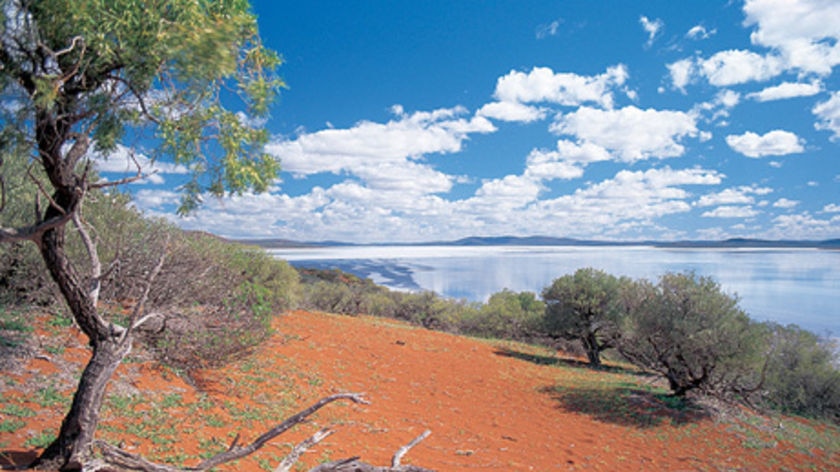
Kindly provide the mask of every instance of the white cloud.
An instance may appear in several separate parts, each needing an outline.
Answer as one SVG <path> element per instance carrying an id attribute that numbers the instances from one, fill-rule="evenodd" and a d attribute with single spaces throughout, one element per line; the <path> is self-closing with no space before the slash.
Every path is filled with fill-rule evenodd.
<path id="1" fill-rule="evenodd" d="M 726 137 L 727 144 L 734 150 L 748 157 L 757 158 L 767 156 L 775 156 L 799 153 L 804 152 L 804 141 L 795 134 L 787 131 L 779 130 L 775 130 L 762 135 L 751 132 L 747 132 L 742 135 L 730 135 Z"/>
<path id="2" fill-rule="evenodd" d="M 711 211 L 705 212 L 700 216 L 710 218 L 752 218 L 760 213 L 749 206 L 721 206 Z"/>
<path id="3" fill-rule="evenodd" d="M 840 205 L 832 203 L 824 206 L 822 211 L 828 213 L 840 213 Z"/>
<path id="4" fill-rule="evenodd" d="M 306 175 L 324 172 L 338 173 L 349 172 L 390 163 L 402 163 L 410 159 L 417 159 L 427 154 L 459 152 L 470 133 L 493 133 L 496 129 L 485 117 L 475 117 L 470 119 L 458 118 L 467 111 L 461 108 L 454 108 L 403 115 L 385 124 L 364 121 L 349 129 L 328 129 L 300 136 L 293 140 L 274 142 L 266 145 L 266 151 L 281 160 L 284 171 L 297 175 Z"/>
<path id="5" fill-rule="evenodd" d="M 746 0 L 744 7 L 746 17 L 744 25 L 757 27 L 750 37 L 753 44 L 767 47 L 779 52 L 786 68 L 824 75 L 831 74 L 832 68 L 840 63 L 840 3 L 830 0 Z"/>
<path id="6" fill-rule="evenodd" d="M 595 76 L 584 76 L 572 73 L 555 73 L 552 69 L 544 67 L 535 67 L 528 73 L 513 71 L 498 79 L 494 95 L 496 99 L 502 102 L 527 103 L 552 103 L 565 106 L 576 106 L 586 103 L 594 103 L 606 108 L 611 108 L 613 104 L 613 89 L 624 84 L 628 77 L 627 68 L 623 65 L 618 65 L 607 69 L 606 73 Z"/>
<path id="7" fill-rule="evenodd" d="M 747 97 L 755 100 L 761 102 L 816 95 L 822 91 L 822 85 L 818 80 L 810 83 L 800 83 L 784 82 L 775 86 L 768 87 L 758 92 L 748 94 Z"/>
<path id="8" fill-rule="evenodd" d="M 781 198 L 774 202 L 773 207 L 777 208 L 788 209 L 798 206 L 800 202 L 792 200 L 785 198 Z"/>
<path id="9" fill-rule="evenodd" d="M 820 119 L 815 125 L 815 129 L 829 131 L 833 133 L 831 140 L 834 141 L 840 139 L 840 92 L 833 92 L 828 100 L 817 104 L 812 108 L 812 113 Z"/>
<path id="10" fill-rule="evenodd" d="M 650 47 L 664 26 L 664 24 L 661 19 L 655 19 L 651 20 L 645 16 L 641 16 L 639 20 L 640 23 L 645 32 L 648 34 L 648 39 L 646 43 L 646 47 Z"/>
<path id="11" fill-rule="evenodd" d="M 702 25 L 697 25 L 691 28 L 690 28 L 686 35 L 687 38 L 697 40 L 707 39 L 717 33 L 716 29 L 708 30 Z"/>
<path id="12" fill-rule="evenodd" d="M 534 149 L 528 156 L 525 175 L 533 178 L 543 180 L 580 178 L 583 174 L 583 166 L 591 162 L 611 160 L 611 155 L 607 150 L 597 145 L 590 143 L 577 144 L 566 140 L 558 140 L 557 149 L 552 151 Z"/>
<path id="13" fill-rule="evenodd" d="M 766 235 L 771 238 L 788 239 L 811 239 L 834 238 L 840 231 L 840 216 L 836 216 L 830 219 L 825 220 L 816 218 L 807 212 L 800 214 L 790 214 L 780 215 L 773 219 L 774 227 Z"/>
<path id="14" fill-rule="evenodd" d="M 527 123 L 544 119 L 547 113 L 547 109 L 526 105 L 518 102 L 506 101 L 494 102 L 485 105 L 475 114 L 485 117 L 504 121 L 519 122 Z"/>
<path id="15" fill-rule="evenodd" d="M 725 189 L 717 193 L 704 195 L 694 204 L 700 207 L 724 205 L 738 205 L 751 204 L 755 203 L 755 199 L 752 195 L 766 195 L 772 192 L 772 189 L 766 187 L 746 186 Z"/>
<path id="16" fill-rule="evenodd" d="M 716 53 L 708 59 L 698 61 L 698 66 L 700 73 L 707 78 L 710 84 L 717 86 L 727 86 L 754 81 L 763 81 L 779 75 L 783 70 L 783 63 L 779 58 L 771 55 L 764 56 L 751 51 L 741 50 L 727 50 Z"/>
<path id="17" fill-rule="evenodd" d="M 167 162 L 153 161 L 147 156 L 128 147 L 118 144 L 115 150 L 107 156 L 96 153 L 89 154 L 98 172 L 107 173 L 136 174 L 138 171 L 151 177 L 154 174 L 184 174 L 188 173 L 188 169 L 184 166 Z M 159 176 L 153 180 L 160 180 Z"/>
<path id="18" fill-rule="evenodd" d="M 684 92 L 687 85 L 691 82 L 696 70 L 695 63 L 692 59 L 683 59 L 667 65 L 671 79 L 673 87 Z"/>
<path id="19" fill-rule="evenodd" d="M 553 133 L 577 136 L 579 144 L 591 143 L 613 152 L 618 160 L 630 162 L 652 158 L 664 158 L 680 156 L 686 151 L 679 141 L 685 136 L 697 136 L 698 131 L 692 114 L 676 111 L 647 109 L 643 110 L 632 106 L 616 110 L 603 110 L 587 107 L 582 107 L 571 113 L 559 116 L 550 128 Z"/>

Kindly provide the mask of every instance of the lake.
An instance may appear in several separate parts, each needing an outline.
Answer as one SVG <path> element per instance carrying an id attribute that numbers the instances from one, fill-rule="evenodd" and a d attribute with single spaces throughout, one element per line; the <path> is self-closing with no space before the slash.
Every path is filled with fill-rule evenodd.
<path id="1" fill-rule="evenodd" d="M 754 319 L 775 321 L 783 324 L 794 323 L 820 334 L 840 335 L 840 251 L 809 249 L 679 249 L 638 246 L 350 246 L 316 248 L 272 249 L 271 253 L 297 267 L 336 268 L 363 277 L 368 277 L 380 285 L 399 290 L 431 290 L 442 296 L 483 302 L 492 294 L 506 288 L 516 291 L 531 291 L 538 294 L 557 277 L 573 273 L 579 268 L 592 267 L 614 275 L 655 280 L 666 272 L 692 271 L 715 279 L 727 293 L 738 295 L 741 307 Z"/>

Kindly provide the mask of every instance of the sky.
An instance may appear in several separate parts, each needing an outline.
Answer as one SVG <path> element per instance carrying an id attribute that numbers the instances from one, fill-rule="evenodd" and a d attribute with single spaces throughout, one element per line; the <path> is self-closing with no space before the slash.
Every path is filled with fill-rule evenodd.
<path id="1" fill-rule="evenodd" d="M 737 237 L 822 240 L 840 237 L 840 3 L 836 0 L 663 1 L 393 0 L 279 2 L 254 0 L 263 42 L 285 58 L 280 73 L 288 85 L 265 124 L 272 136 L 265 150 L 281 162 L 282 172 L 271 192 L 207 199 L 202 208 L 185 218 L 174 216 L 183 169 L 157 162 L 155 175 L 129 187 L 138 208 L 151 215 L 167 217 L 183 227 L 235 238 L 279 238 L 306 241 L 334 240 L 360 243 L 440 241 L 472 236 L 535 235 L 606 240 L 713 240 Z M 111 159 L 99 166 L 107 178 L 118 177 L 119 159 Z"/>

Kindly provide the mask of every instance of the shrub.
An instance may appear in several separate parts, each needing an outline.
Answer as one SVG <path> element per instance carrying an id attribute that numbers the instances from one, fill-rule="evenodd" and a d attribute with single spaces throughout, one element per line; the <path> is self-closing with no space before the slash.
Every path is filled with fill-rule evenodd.
<path id="1" fill-rule="evenodd" d="M 523 292 L 517 293 L 506 289 L 492 295 L 486 303 L 477 308 L 470 310 L 466 310 L 460 314 L 458 322 L 459 331 L 463 333 L 483 337 L 516 340 L 523 341 L 532 340 L 539 332 L 545 307 L 533 292 Z"/>
<path id="2" fill-rule="evenodd" d="M 657 286 L 651 286 L 645 282 L 638 283 L 640 293 L 649 293 L 647 297 L 641 298 L 626 319 L 619 346 L 621 354 L 640 367 L 657 372 L 665 376 L 674 395 L 681 396 L 692 390 L 723 396 L 750 389 L 744 382 L 753 381 L 760 361 L 762 340 L 760 334 L 748 317 L 737 305 L 737 299 L 722 292 L 720 286 L 709 277 L 698 277 L 693 273 L 669 274 L 661 277 Z"/>
<path id="3" fill-rule="evenodd" d="M 542 295 L 546 305 L 544 327 L 547 334 L 552 337 L 568 340 L 579 340 L 592 366 L 597 366 L 601 364 L 600 356 L 602 351 L 615 346 L 619 333 L 619 326 L 624 315 L 624 306 L 621 302 L 621 280 L 602 271 L 591 268 L 578 269 L 573 275 L 567 275 L 554 280 L 552 284 L 544 290 Z"/>
<path id="4" fill-rule="evenodd" d="M 838 370 L 838 345 L 827 338 L 822 338 L 795 325 L 783 326 L 775 324 L 766 324 L 768 344 L 767 362 L 761 392 L 761 401 L 768 406 L 783 412 L 813 417 L 821 417 L 840 423 L 840 370 Z"/>

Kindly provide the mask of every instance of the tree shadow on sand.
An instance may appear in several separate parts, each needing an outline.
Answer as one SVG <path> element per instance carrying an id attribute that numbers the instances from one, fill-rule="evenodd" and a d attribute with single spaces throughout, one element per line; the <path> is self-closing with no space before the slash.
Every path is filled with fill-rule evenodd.
<path id="1" fill-rule="evenodd" d="M 549 395 L 558 402 L 558 408 L 570 412 L 588 415 L 597 421 L 639 428 L 651 428 L 666 424 L 677 426 L 689 424 L 710 416 L 709 412 L 690 399 L 674 397 L 664 390 L 648 385 L 651 374 L 628 368 L 612 365 L 605 365 L 594 367 L 583 361 L 549 355 L 542 355 L 523 352 L 507 348 L 499 348 L 494 354 L 517 359 L 539 365 L 565 367 L 590 370 L 593 380 L 579 385 L 560 385 L 544 387 L 541 392 Z"/>
<path id="2" fill-rule="evenodd" d="M 602 364 L 601 366 L 595 367 L 587 362 L 569 358 L 564 358 L 551 355 L 542 355 L 523 352 L 507 348 L 499 348 L 494 353 L 499 356 L 514 358 L 532 363 L 537 365 L 556 366 L 563 366 L 575 368 L 589 369 L 601 372 L 634 375 L 648 375 L 640 373 L 636 370 L 629 369 L 619 366 Z"/>
<path id="3" fill-rule="evenodd" d="M 553 386 L 543 388 L 542 392 L 548 394 L 559 403 L 558 408 L 571 412 L 585 414 L 598 421 L 608 423 L 639 428 L 651 428 L 666 424 L 681 426 L 696 422 L 710 416 L 706 410 L 689 399 L 674 397 L 668 394 L 639 388 L 625 387 L 602 388 L 590 387 L 581 388 L 575 387 Z"/>

